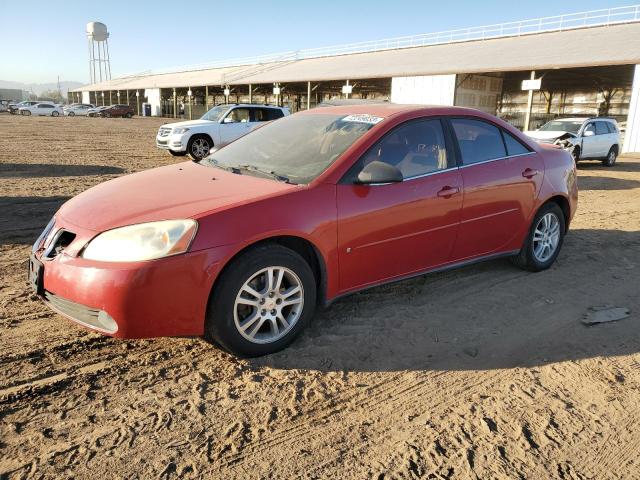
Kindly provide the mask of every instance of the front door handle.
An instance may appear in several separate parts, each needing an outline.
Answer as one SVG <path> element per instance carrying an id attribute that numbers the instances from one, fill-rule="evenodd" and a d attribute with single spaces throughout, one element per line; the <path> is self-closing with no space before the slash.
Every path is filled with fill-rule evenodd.
<path id="1" fill-rule="evenodd" d="M 528 168 L 527 168 L 522 172 L 522 176 L 525 178 L 532 178 L 540 173 L 539 172 L 539 171 L 534 169 Z"/>
<path id="2" fill-rule="evenodd" d="M 459 187 L 444 186 L 442 189 L 437 192 L 437 196 L 443 198 L 449 198 L 459 193 L 460 191 Z"/>

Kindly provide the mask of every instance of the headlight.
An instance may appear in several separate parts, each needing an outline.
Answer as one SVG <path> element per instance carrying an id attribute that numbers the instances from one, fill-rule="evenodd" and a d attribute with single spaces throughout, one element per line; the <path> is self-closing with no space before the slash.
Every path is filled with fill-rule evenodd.
<path id="1" fill-rule="evenodd" d="M 173 134 L 182 134 L 190 130 L 189 129 L 189 128 L 182 127 L 180 128 L 174 128 L 172 131 Z"/>
<path id="2" fill-rule="evenodd" d="M 168 220 L 134 225 L 113 229 L 100 234 L 90 241 L 82 254 L 83 258 L 100 261 L 111 262 L 144 261 L 183 253 L 187 251 L 195 235 L 197 228 L 197 222 L 189 219 L 183 220 Z"/>

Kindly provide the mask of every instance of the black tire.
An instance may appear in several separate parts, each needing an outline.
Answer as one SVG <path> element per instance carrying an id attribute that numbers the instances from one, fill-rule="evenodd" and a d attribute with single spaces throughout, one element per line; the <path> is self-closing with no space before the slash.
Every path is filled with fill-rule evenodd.
<path id="1" fill-rule="evenodd" d="M 564 238 L 566 231 L 566 223 L 563 211 L 555 202 L 550 202 L 543 205 L 536 214 L 529 229 L 523 247 L 517 255 L 511 258 L 512 262 L 517 266 L 525 270 L 536 272 L 548 269 L 555 261 L 562 247 Z M 540 261 L 534 253 L 534 233 L 541 219 L 548 214 L 553 214 L 557 218 L 559 225 L 559 239 L 555 250 L 551 256 L 544 261 Z"/>
<path id="2" fill-rule="evenodd" d="M 609 151 L 606 158 L 602 161 L 603 165 L 607 167 L 611 167 L 615 166 L 617 160 L 618 150 L 616 146 L 612 146 Z"/>
<path id="3" fill-rule="evenodd" d="M 575 164 L 576 163 L 580 160 L 580 148 L 579 146 L 575 146 L 571 152 L 571 155 L 574 160 Z"/>
<path id="4" fill-rule="evenodd" d="M 57 117 L 59 116 L 59 112 L 55 111 L 53 111 L 52 114 L 53 117 Z"/>
<path id="5" fill-rule="evenodd" d="M 28 110 L 26 110 L 20 113 L 23 115 L 29 116 L 32 115 L 32 112 Z"/>
<path id="6" fill-rule="evenodd" d="M 179 157 L 184 156 L 188 153 L 186 151 L 182 152 L 172 151 L 174 150 L 168 150 L 171 155 L 174 156 Z"/>
<path id="7" fill-rule="evenodd" d="M 316 283 L 314 275 L 308 263 L 296 252 L 277 244 L 266 244 L 251 249 L 242 254 L 227 266 L 219 278 L 209 300 L 205 324 L 205 336 L 228 352 L 243 357 L 254 357 L 274 353 L 289 345 L 311 320 L 314 314 L 316 302 Z M 302 282 L 304 306 L 298 320 L 284 336 L 270 343 L 255 343 L 242 336 L 235 324 L 234 311 L 236 297 L 245 283 L 260 270 L 273 266 L 284 267 L 294 272 Z"/>
<path id="8" fill-rule="evenodd" d="M 71 111 L 71 113 L 70 111 L 67 115 L 70 117 L 76 116 L 75 115 L 75 113 Z"/>
<path id="9" fill-rule="evenodd" d="M 131 112 L 127 112 L 129 113 L 126 113 L 125 117 L 128 119 L 131 119 L 133 115 Z"/>
<path id="10" fill-rule="evenodd" d="M 190 157 L 195 161 L 199 161 L 209 155 L 209 150 L 213 147 L 213 143 L 210 137 L 206 135 L 200 134 L 196 134 L 191 137 L 188 142 L 187 147 L 187 152 Z"/>

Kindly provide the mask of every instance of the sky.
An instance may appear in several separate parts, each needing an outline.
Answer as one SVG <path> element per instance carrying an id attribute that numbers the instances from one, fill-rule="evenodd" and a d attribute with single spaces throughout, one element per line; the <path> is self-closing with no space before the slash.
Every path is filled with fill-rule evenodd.
<path id="1" fill-rule="evenodd" d="M 87 21 L 105 22 L 110 33 L 109 44 L 113 77 L 131 73 L 249 56 L 469 27 L 635 4 L 640 1 L 612 1 L 580 0 L 520 2 L 516 0 L 481 1 L 444 1 L 395 0 L 391 2 L 375 0 L 273 1 L 266 0 L 216 1 L 120 1 L 30 1 L 0 0 L 0 80 L 34 83 L 55 82 L 57 77 L 62 81 L 89 82 L 88 51 L 85 29 Z"/>

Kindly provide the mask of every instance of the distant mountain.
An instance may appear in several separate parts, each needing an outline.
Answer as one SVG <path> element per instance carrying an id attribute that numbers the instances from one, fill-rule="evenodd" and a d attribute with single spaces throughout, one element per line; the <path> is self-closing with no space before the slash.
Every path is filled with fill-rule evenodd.
<path id="1" fill-rule="evenodd" d="M 30 93 L 32 92 L 39 96 L 42 92 L 50 90 L 58 90 L 57 82 L 30 84 L 19 82 L 0 80 L 0 89 L 4 88 L 11 89 L 21 89 Z M 81 82 L 71 81 L 60 81 L 60 87 L 62 95 L 66 97 L 68 90 L 77 88 L 85 84 Z"/>

